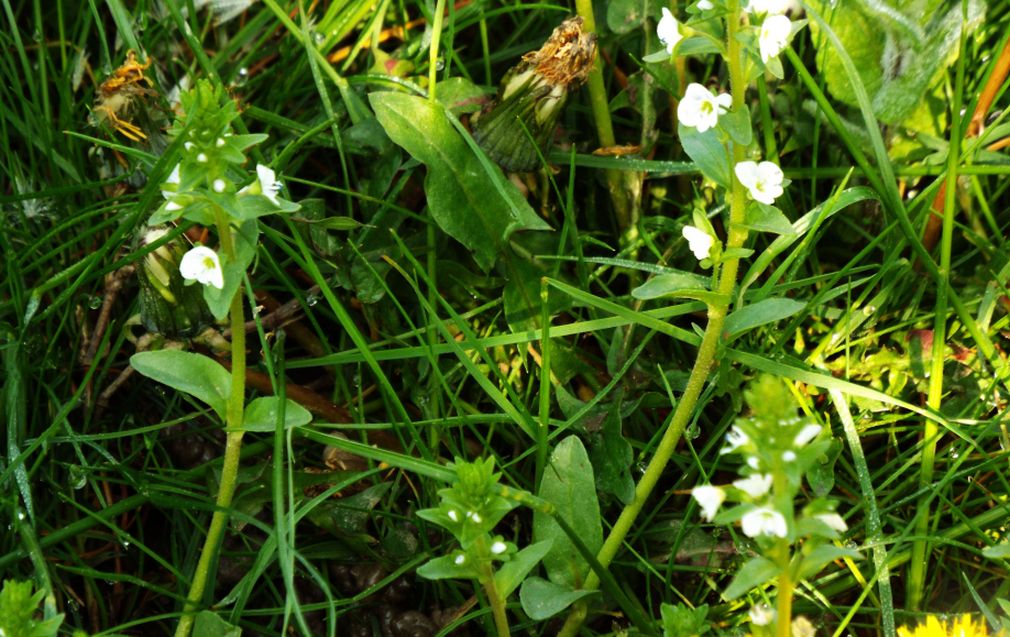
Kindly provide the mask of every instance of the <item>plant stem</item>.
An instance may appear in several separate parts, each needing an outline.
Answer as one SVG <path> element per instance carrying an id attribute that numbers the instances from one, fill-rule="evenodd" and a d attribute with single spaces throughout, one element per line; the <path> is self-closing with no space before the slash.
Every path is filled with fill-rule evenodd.
<path id="1" fill-rule="evenodd" d="M 598 140 L 601 147 L 610 147 L 616 144 L 609 108 L 609 104 L 602 74 L 602 66 L 598 56 L 589 74 L 587 83 L 594 122 L 596 126 Z M 626 177 L 624 171 L 608 169 L 605 174 L 611 198 L 622 234 L 631 226 L 634 205 L 632 193 L 626 188 Z M 576 0 L 576 12 L 583 20 L 583 28 L 588 33 L 596 33 L 592 0 Z"/>
<path id="2" fill-rule="evenodd" d="M 739 258 L 730 258 L 723 262 L 717 290 L 719 300 L 708 306 L 708 320 L 699 350 L 684 392 L 651 461 L 635 489 L 633 500 L 626 505 L 597 555 L 597 559 L 604 568 L 609 566 L 657 483 L 674 452 L 681 436 L 694 411 L 714 361 L 733 290 L 736 286 Z M 727 31 L 728 49 L 728 62 L 734 110 L 743 107 L 746 88 L 740 45 L 736 38 L 739 22 L 739 0 L 731 0 Z M 748 235 L 747 229 L 743 226 L 746 202 L 744 187 L 733 177 L 730 198 L 730 216 L 726 249 L 730 250 L 742 247 Z M 585 615 L 572 612 L 559 633 L 559 637 L 573 637 L 581 626 Z M 586 578 L 585 589 L 596 589 L 599 585 L 599 577 L 592 571 Z M 732 154 L 734 163 L 743 159 L 746 150 L 734 145 Z"/>
<path id="3" fill-rule="evenodd" d="M 494 571 L 492 566 L 490 550 L 483 538 L 478 538 L 474 544 L 475 552 L 482 565 L 479 580 L 487 595 L 498 637 L 509 637 L 510 633 L 506 611 L 506 604 L 495 582 Z"/>
<path id="4" fill-rule="evenodd" d="M 782 538 L 777 543 L 776 549 L 781 570 L 778 580 L 778 586 L 776 604 L 776 637 L 791 637 L 792 622 L 791 617 L 791 610 L 794 584 L 791 571 L 790 548 L 789 540 Z"/>
<path id="5" fill-rule="evenodd" d="M 217 550 L 229 519 L 229 509 L 235 491 L 240 460 L 245 402 L 246 351 L 242 287 L 241 283 L 232 300 L 229 312 L 231 327 L 231 391 L 226 409 L 226 444 L 216 508 L 211 521 L 185 603 L 182 616 L 175 632 L 175 637 L 189 637 L 196 616 L 195 612 L 201 604 L 209 575 L 216 563 Z M 235 260 L 235 248 L 230 224 L 224 212 L 219 209 L 216 215 L 221 247 L 229 263 Z"/>

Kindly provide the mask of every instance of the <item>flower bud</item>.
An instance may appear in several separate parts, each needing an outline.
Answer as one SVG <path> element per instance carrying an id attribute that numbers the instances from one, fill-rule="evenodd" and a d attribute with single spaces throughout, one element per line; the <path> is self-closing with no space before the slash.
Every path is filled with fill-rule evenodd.
<path id="1" fill-rule="evenodd" d="M 191 336 L 213 322 L 199 286 L 187 286 L 179 270 L 179 264 L 188 247 L 184 238 L 177 237 L 147 254 L 138 269 L 138 277 L 140 289 L 140 314 L 143 325 L 149 332 L 162 334 L 169 338 Z M 160 241 L 169 233 L 169 228 L 164 225 L 142 229 L 138 242 L 141 248 Z"/>

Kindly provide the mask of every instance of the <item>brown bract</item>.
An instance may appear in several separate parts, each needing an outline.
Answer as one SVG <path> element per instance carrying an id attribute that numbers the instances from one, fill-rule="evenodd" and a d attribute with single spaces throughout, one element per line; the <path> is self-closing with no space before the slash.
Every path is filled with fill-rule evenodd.
<path id="1" fill-rule="evenodd" d="M 553 85 L 560 85 L 566 88 L 576 88 L 585 82 L 593 65 L 597 50 L 595 34 L 583 31 L 583 19 L 577 15 L 564 21 L 554 30 L 549 38 L 539 50 L 526 53 L 523 57 L 523 62 L 534 68 L 536 73 Z"/>

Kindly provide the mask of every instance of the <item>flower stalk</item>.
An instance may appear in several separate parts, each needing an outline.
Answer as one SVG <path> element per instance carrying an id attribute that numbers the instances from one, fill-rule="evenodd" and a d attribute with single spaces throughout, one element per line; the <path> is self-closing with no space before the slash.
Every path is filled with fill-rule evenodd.
<path id="1" fill-rule="evenodd" d="M 666 467 L 695 409 L 714 362 L 723 326 L 736 283 L 740 257 L 731 256 L 723 261 L 716 292 L 719 300 L 708 305 L 708 320 L 697 355 L 683 394 L 652 459 L 636 487 L 632 501 L 626 505 L 597 555 L 597 560 L 605 569 L 611 563 Z M 730 0 L 727 35 L 727 56 L 734 110 L 742 108 L 747 88 L 743 66 L 744 62 L 739 42 L 736 37 L 740 21 L 740 0 Z M 738 179 L 732 179 L 730 198 L 730 213 L 726 249 L 732 254 L 745 243 L 749 230 L 744 226 L 746 206 L 745 189 Z M 559 633 L 559 637 L 575 637 L 585 618 L 584 609 L 576 606 Z M 595 572 L 589 572 L 583 589 L 596 589 L 601 582 Z M 745 149 L 733 143 L 732 156 L 735 164 L 745 159 Z"/>
<path id="2" fill-rule="evenodd" d="M 215 508 L 185 603 L 182 617 L 176 629 L 175 637 L 188 637 L 191 633 L 196 614 L 204 594 L 210 572 L 216 560 L 217 551 L 230 516 L 229 509 L 236 489 L 242 440 L 245 402 L 246 352 L 244 314 L 242 300 L 242 285 L 239 285 L 231 302 L 229 313 L 231 332 L 231 391 L 226 408 L 226 443 L 220 483 Z M 235 244 L 229 220 L 223 210 L 216 208 L 215 215 L 222 250 L 228 263 L 236 260 Z"/>

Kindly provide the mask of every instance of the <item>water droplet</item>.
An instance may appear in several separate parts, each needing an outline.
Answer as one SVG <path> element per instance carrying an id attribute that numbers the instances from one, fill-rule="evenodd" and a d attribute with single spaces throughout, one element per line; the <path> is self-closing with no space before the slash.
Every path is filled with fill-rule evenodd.
<path id="1" fill-rule="evenodd" d="M 306 303 L 309 307 L 313 307 L 319 303 L 319 297 L 316 295 L 310 295 L 306 297 Z"/>
<path id="2" fill-rule="evenodd" d="M 870 305 L 863 307 L 862 312 L 867 316 L 871 316 L 876 310 L 875 306 Z"/>
<path id="3" fill-rule="evenodd" d="M 325 41 L 325 37 L 323 33 L 315 32 L 312 37 L 315 44 L 318 46 L 322 45 Z"/>
<path id="4" fill-rule="evenodd" d="M 90 309 L 94 310 L 99 308 L 102 304 L 103 300 L 102 296 L 98 295 L 90 295 L 88 301 L 88 305 Z"/>
<path id="5" fill-rule="evenodd" d="M 444 70 L 445 66 L 445 64 L 444 59 L 440 57 L 436 61 L 435 67 L 436 71 L 440 71 Z"/>
<path id="6" fill-rule="evenodd" d="M 245 67 L 241 67 L 238 71 L 238 73 L 239 77 L 244 78 L 248 77 L 248 69 Z"/>

